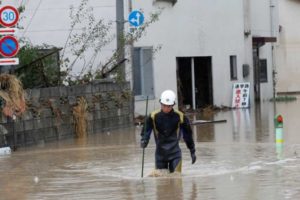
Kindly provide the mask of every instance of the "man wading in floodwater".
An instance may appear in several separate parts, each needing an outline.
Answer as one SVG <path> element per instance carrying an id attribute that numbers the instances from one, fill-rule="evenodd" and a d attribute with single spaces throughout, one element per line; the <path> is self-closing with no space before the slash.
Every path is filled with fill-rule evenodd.
<path id="1" fill-rule="evenodd" d="M 182 157 L 181 150 L 179 146 L 179 142 L 182 134 L 184 140 L 187 146 L 190 151 L 193 165 L 196 161 L 195 146 L 192 136 L 192 132 L 188 118 L 181 112 L 177 110 L 173 109 L 176 100 L 176 96 L 174 92 L 170 90 L 165 90 L 161 95 L 160 101 L 161 105 L 161 109 L 153 112 L 148 117 L 145 124 L 146 130 L 143 129 L 141 135 L 141 147 L 146 148 L 148 144 L 151 134 L 152 130 L 154 131 L 154 135 L 156 144 L 155 161 L 155 165 L 156 169 L 168 169 L 170 173 L 177 172 L 181 173 Z"/>

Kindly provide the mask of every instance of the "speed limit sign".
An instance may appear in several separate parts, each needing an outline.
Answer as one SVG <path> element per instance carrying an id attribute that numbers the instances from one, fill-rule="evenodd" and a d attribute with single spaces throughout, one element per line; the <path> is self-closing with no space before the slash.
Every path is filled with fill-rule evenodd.
<path id="1" fill-rule="evenodd" d="M 0 24 L 4 26 L 5 27 L 11 27 L 17 24 L 17 23 L 19 19 L 19 13 L 17 9 L 15 7 L 11 6 L 5 6 L 1 8 L 0 9 Z"/>

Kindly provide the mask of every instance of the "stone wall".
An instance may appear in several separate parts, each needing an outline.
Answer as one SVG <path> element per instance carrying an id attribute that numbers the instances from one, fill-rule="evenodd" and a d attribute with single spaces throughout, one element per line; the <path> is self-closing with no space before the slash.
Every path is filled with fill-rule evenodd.
<path id="1" fill-rule="evenodd" d="M 26 90 L 27 95 L 26 97 L 27 109 L 25 113 L 14 121 L 2 116 L 0 130 L 0 145 L 3 146 L 6 138 L 6 143 L 11 146 L 19 146 L 34 145 L 43 142 L 55 141 L 67 138 L 71 138 L 75 136 L 73 112 L 73 108 L 77 103 L 77 99 L 81 97 L 85 98 L 87 105 L 87 134 L 94 134 L 103 132 L 112 129 L 116 129 L 126 127 L 133 125 L 133 114 L 132 97 L 129 83 L 125 83 L 120 84 L 109 81 L 101 81 L 101 82 L 89 84 L 66 87 L 66 86 Z"/>

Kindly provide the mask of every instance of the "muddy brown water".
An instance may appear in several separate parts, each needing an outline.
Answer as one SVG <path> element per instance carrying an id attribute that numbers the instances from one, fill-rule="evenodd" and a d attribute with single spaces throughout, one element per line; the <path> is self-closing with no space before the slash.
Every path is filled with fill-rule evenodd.
<path id="1" fill-rule="evenodd" d="M 87 139 L 79 140 L 66 140 L 49 144 L 40 144 L 34 147 L 21 148 L 9 155 L 0 156 L 0 199 L 6 200 L 35 199 L 125 199 L 131 200 L 140 199 L 155 199 L 159 200 L 176 199 L 219 199 L 223 200 L 264 199 L 300 199 L 300 124 L 299 120 L 300 100 L 288 103 L 277 103 L 275 107 L 272 103 L 266 102 L 249 109 L 231 110 L 224 112 L 219 112 L 211 116 L 190 116 L 195 119 L 209 118 L 216 120 L 226 119 L 227 123 L 204 124 L 193 127 L 196 146 L 197 162 L 192 166 L 189 153 L 184 143 L 181 144 L 183 155 L 183 171 L 182 176 L 147 177 L 151 172 L 154 166 L 154 153 L 155 147 L 153 137 L 145 151 L 144 177 L 141 179 L 142 153 L 139 144 L 141 127 L 134 127 L 91 135 Z M 275 144 L 274 116 L 279 113 L 284 117 L 284 145 L 280 146 Z"/>

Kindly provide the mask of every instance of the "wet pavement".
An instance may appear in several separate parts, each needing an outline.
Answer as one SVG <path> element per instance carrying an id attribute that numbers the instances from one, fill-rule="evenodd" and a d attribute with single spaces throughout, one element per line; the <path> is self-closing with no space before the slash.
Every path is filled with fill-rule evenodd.
<path id="1" fill-rule="evenodd" d="M 190 116 L 194 119 L 207 119 L 220 120 L 227 119 L 226 123 L 205 124 L 193 126 L 196 148 L 197 162 L 192 166 L 189 152 L 183 142 L 181 146 L 183 151 L 183 172 L 181 177 L 175 176 L 148 177 L 154 167 L 154 153 L 155 147 L 153 137 L 145 151 L 144 178 L 141 178 L 142 156 L 142 150 L 139 145 L 141 127 L 135 127 L 91 135 L 87 139 L 75 140 L 65 140 L 57 143 L 43 144 L 33 147 L 21 148 L 9 155 L 0 156 L 0 199 L 11 200 L 32 199 L 73 199 L 126 199 L 130 200 L 141 199 L 155 199 L 159 200 L 176 199 L 215 199 L 228 200 L 269 199 L 276 200 L 300 198 L 300 124 L 299 120 L 300 101 L 285 103 L 277 103 L 275 107 L 272 103 L 266 102 L 249 109 L 230 110 L 202 116 Z M 275 134 L 273 118 L 277 114 L 282 114 L 284 122 L 284 146 L 275 145 Z"/>

